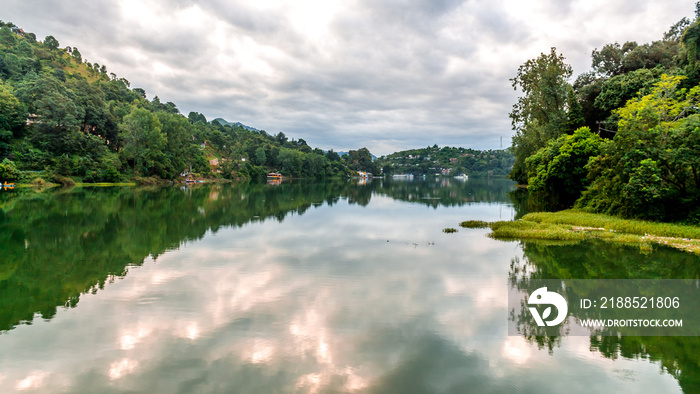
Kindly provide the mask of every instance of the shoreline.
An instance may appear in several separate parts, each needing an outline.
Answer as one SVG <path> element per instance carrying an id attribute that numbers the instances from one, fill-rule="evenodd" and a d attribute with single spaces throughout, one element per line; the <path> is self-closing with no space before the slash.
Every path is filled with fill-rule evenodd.
<path id="1" fill-rule="evenodd" d="M 461 223 L 461 227 L 472 228 L 490 228 L 489 237 L 500 240 L 538 240 L 578 242 L 589 239 L 598 239 L 606 241 L 636 245 L 643 251 L 650 250 L 653 244 L 663 245 L 684 251 L 700 255 L 700 226 L 627 219 L 601 214 L 591 213 L 573 209 L 556 212 L 540 212 L 527 214 L 521 219 L 513 221 L 482 222 L 476 221 L 466 221 Z"/>

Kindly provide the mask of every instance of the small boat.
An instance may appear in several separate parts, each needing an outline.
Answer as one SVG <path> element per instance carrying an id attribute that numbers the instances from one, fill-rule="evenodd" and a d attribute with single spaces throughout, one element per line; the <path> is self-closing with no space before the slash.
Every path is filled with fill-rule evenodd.
<path id="1" fill-rule="evenodd" d="M 268 173 L 267 176 L 269 178 L 277 179 L 278 177 L 279 179 L 283 178 L 283 175 L 281 173 L 277 172 L 270 172 L 272 173 Z"/>
<path id="2" fill-rule="evenodd" d="M 468 175 L 467 175 L 463 173 L 454 177 L 455 178 L 459 180 L 466 180 L 468 179 Z"/>

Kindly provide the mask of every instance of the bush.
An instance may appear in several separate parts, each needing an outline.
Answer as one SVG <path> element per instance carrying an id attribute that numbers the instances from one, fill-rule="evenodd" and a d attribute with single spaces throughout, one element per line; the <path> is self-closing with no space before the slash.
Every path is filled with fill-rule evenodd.
<path id="1" fill-rule="evenodd" d="M 20 173 L 13 162 L 6 158 L 0 163 L 0 182 L 13 182 L 19 179 Z"/>
<path id="2" fill-rule="evenodd" d="M 603 143 L 602 139 L 591 131 L 587 126 L 578 129 L 571 135 L 563 135 L 556 139 L 549 142 L 547 146 L 539 150 L 525 161 L 528 174 L 528 190 L 540 198 L 546 197 L 549 205 L 556 207 L 570 207 L 580 197 L 582 192 L 589 183 L 585 167 L 590 158 L 600 154 Z"/>
<path id="3" fill-rule="evenodd" d="M 65 176 L 57 174 L 56 174 L 52 176 L 52 182 L 58 183 L 59 184 L 65 187 L 70 187 L 75 186 L 75 182 L 72 178 Z"/>

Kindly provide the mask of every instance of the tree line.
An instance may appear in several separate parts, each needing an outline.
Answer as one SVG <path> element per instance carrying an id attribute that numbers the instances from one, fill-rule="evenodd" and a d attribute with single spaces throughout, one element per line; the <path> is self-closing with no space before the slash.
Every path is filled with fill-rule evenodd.
<path id="1" fill-rule="evenodd" d="M 445 146 L 441 148 L 436 144 L 431 147 L 407 150 L 393 153 L 389 155 L 380 157 L 376 165 L 383 167 L 384 173 L 395 174 L 432 175 L 436 173 L 442 174 L 444 170 L 449 170 L 449 174 L 456 175 L 463 173 L 470 175 L 506 175 L 511 171 L 515 159 L 511 151 L 506 149 L 496 150 L 478 150 L 467 148 Z"/>
<path id="2" fill-rule="evenodd" d="M 570 84 L 573 70 L 555 48 L 521 65 L 512 81 L 513 88 L 523 92 L 510 113 L 514 133 L 512 149 L 515 155 L 515 162 L 509 177 L 522 184 L 527 184 L 532 195 L 560 208 L 574 206 L 591 211 L 651 220 L 700 222 L 700 82 L 700 3 L 697 3 L 694 20 L 684 18 L 670 27 L 660 40 L 640 45 L 636 42 L 612 43 L 592 51 L 592 70 L 580 75 Z"/>
<path id="3" fill-rule="evenodd" d="M 362 147 L 341 158 L 337 153 L 310 147 L 303 139 L 289 139 L 281 132 L 275 135 L 240 125 L 217 120 L 209 122 L 203 114 L 194 111 L 184 116 L 173 102 L 162 102 L 158 96 L 148 100 L 144 88 L 132 87 L 128 80 L 108 71 L 106 65 L 88 62 L 76 47 L 61 48 L 56 37 L 48 36 L 42 41 L 11 23 L 0 21 L 0 181 L 26 180 L 28 176 L 41 176 L 60 181 L 68 177 L 85 182 L 113 182 L 141 177 L 172 179 L 190 173 L 208 177 L 263 180 L 269 171 L 278 171 L 287 176 L 324 178 L 346 176 L 355 171 L 375 171 L 368 149 Z"/>

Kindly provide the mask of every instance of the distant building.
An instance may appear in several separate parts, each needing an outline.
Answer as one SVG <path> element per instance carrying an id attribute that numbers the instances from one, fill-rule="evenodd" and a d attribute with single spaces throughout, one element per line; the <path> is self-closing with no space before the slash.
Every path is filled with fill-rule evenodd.
<path id="1" fill-rule="evenodd" d="M 37 124 L 41 122 L 40 117 L 41 119 L 41 116 L 36 114 L 30 114 L 32 113 L 28 114 L 28 118 L 26 120 L 26 125 L 29 126 L 35 124 Z"/>

